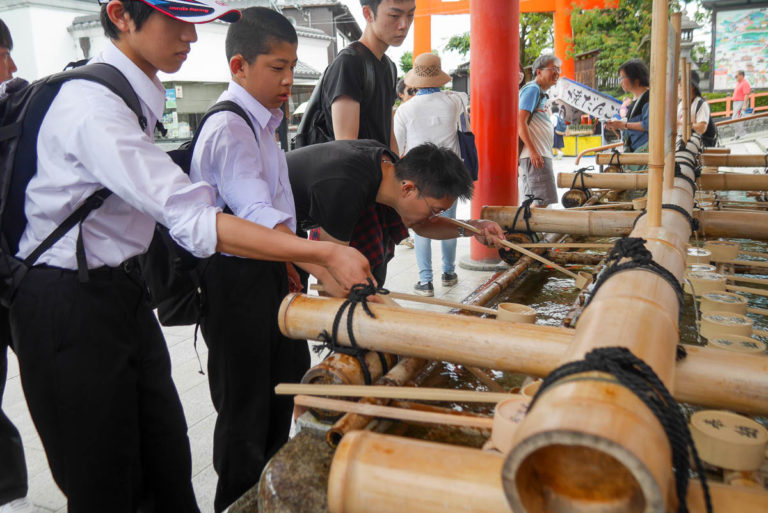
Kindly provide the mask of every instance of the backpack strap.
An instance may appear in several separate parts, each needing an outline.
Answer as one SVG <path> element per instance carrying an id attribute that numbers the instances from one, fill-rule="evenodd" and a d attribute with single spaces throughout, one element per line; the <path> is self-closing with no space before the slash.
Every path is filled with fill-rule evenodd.
<path id="1" fill-rule="evenodd" d="M 374 65 L 370 58 L 369 59 L 368 51 L 364 44 L 359 41 L 354 41 L 347 47 L 352 49 L 362 60 L 364 65 L 363 82 L 363 95 L 362 100 L 368 100 L 372 99 L 375 89 L 375 70 Z"/>
<path id="2" fill-rule="evenodd" d="M 202 130 L 201 130 L 205 122 L 214 114 L 224 111 L 233 113 L 244 119 L 247 124 L 253 133 L 258 142 L 258 136 L 249 116 L 246 112 L 240 105 L 233 101 L 227 100 L 223 100 L 213 105 L 205 114 L 201 120 L 193 137 L 190 147 L 190 151 L 194 151 L 195 145 Z"/>

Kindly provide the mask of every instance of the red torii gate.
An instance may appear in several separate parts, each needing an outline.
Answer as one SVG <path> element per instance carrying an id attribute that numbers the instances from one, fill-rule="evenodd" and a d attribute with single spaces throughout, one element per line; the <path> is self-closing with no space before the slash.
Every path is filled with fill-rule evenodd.
<path id="1" fill-rule="evenodd" d="M 517 138 L 518 80 L 519 42 L 519 12 L 554 12 L 554 29 L 555 55 L 562 60 L 562 76 L 574 78 L 575 68 L 572 53 L 571 11 L 575 7 L 586 9 L 615 8 L 619 0 L 416 0 L 416 14 L 414 24 L 414 57 L 431 51 L 431 15 L 471 14 L 471 48 L 470 52 L 472 128 L 475 133 L 480 165 L 480 170 L 471 209 L 473 218 L 479 218 L 483 205 L 518 205 L 517 174 Z M 496 252 L 472 241 L 471 260 L 498 259 Z"/>

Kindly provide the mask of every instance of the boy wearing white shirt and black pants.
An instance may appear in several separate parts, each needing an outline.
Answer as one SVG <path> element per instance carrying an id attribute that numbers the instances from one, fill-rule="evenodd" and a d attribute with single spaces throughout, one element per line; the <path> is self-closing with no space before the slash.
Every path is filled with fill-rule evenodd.
<path id="1" fill-rule="evenodd" d="M 27 223 L 16 257 L 24 258 L 92 193 L 106 186 L 113 194 L 81 224 L 81 237 L 76 226 L 43 254 L 18 287 L 9 312 L 13 342 L 19 361 L 23 388 L 55 480 L 68 499 L 68 512 L 198 511 L 191 485 L 191 461 L 183 410 L 171 379 L 169 353 L 154 315 L 145 302 L 145 288 L 126 269 L 124 262 L 147 250 L 157 221 L 167 226 L 176 241 L 199 258 L 221 251 L 261 259 L 309 261 L 324 265 L 345 288 L 371 275 L 364 257 L 354 252 L 338 253 L 335 245 L 319 246 L 220 212 L 209 184 L 192 182 L 153 142 L 153 128 L 164 107 L 164 87 L 155 74 L 178 71 L 197 35 L 191 22 L 234 21 L 240 14 L 208 0 L 198 0 L 192 10 L 187 3 L 156 0 L 102 0 L 101 21 L 112 42 L 96 60 L 110 64 L 123 73 L 139 98 L 148 127 L 142 131 L 132 110 L 110 89 L 88 81 L 72 80 L 63 85 L 42 122 L 37 143 L 37 168 L 24 197 Z M 76 254 L 85 255 L 85 268 L 79 268 Z"/>
<path id="2" fill-rule="evenodd" d="M 307 344 L 289 340 L 278 331 L 277 316 L 281 301 L 289 291 L 289 278 L 295 291 L 300 287 L 295 269 L 289 264 L 245 259 L 217 253 L 206 265 L 202 277 L 204 304 L 201 329 L 209 349 L 208 372 L 212 399 L 218 414 L 214 435 L 214 467 L 219 476 L 214 507 L 219 513 L 257 483 L 266 462 L 288 439 L 294 402 L 290 396 L 275 396 L 274 387 L 281 382 L 298 382 L 309 367 L 309 354 Z M 226 40 L 226 52 L 232 77 L 229 87 L 217 100 L 234 102 L 246 113 L 253 128 L 240 115 L 227 111 L 214 113 L 201 127 L 192 158 L 190 176 L 193 181 L 205 180 L 215 188 L 217 205 L 228 208 L 239 217 L 292 235 L 296 230 L 296 215 L 285 155 L 276 143 L 274 134 L 284 116 L 280 107 L 290 97 L 298 39 L 293 25 L 277 11 L 261 7 L 243 9 L 241 20 L 229 27 Z M 298 264 L 336 291 L 336 286 L 313 266 Z"/>

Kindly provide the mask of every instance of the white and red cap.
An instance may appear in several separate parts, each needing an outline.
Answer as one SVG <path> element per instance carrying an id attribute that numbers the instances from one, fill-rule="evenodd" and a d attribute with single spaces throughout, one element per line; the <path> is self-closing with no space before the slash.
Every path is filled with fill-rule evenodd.
<path id="1" fill-rule="evenodd" d="M 240 12 L 236 9 L 231 9 L 222 2 L 217 0 L 140 0 L 151 7 L 171 17 L 187 23 L 206 23 L 220 19 L 226 22 L 237 22 L 240 18 Z M 100 4 L 108 4 L 110 0 L 98 0 Z"/>

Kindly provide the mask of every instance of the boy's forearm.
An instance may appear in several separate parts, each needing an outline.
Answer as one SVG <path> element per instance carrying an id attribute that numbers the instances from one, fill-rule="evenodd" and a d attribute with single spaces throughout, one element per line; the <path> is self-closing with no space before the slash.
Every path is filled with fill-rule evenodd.
<path id="1" fill-rule="evenodd" d="M 291 233 L 285 233 L 278 229 L 274 230 L 224 213 L 219 213 L 216 218 L 217 238 L 217 251 L 248 258 L 260 260 L 304 262 L 312 264 L 324 265 L 327 257 L 325 245 L 312 242 L 298 237 Z"/>

